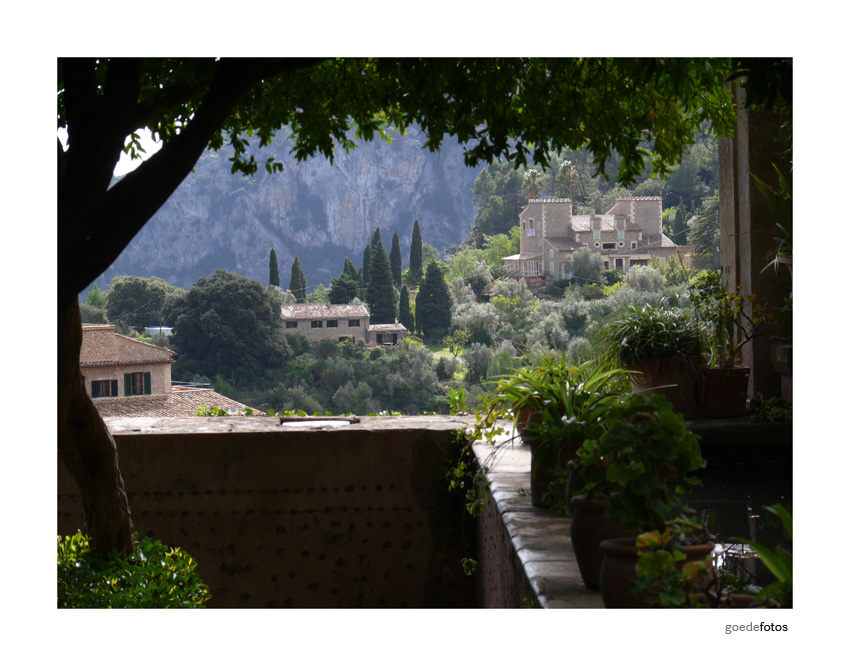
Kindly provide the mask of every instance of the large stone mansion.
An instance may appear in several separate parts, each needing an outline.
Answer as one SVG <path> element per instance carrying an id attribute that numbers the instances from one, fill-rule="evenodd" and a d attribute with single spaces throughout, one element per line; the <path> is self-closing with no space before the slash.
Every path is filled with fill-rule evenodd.
<path id="1" fill-rule="evenodd" d="M 647 265 L 652 256 L 657 256 L 665 260 L 672 255 L 678 255 L 687 265 L 693 245 L 677 245 L 662 232 L 662 201 L 660 197 L 617 198 L 613 207 L 603 215 L 573 215 L 571 199 L 530 199 L 520 214 L 520 254 L 503 258 L 506 276 L 518 279 L 523 278 L 529 281 L 541 281 L 571 278 L 571 272 L 565 257 L 580 248 L 585 246 L 602 255 L 605 269 L 615 269 L 626 273 L 632 265 Z"/>

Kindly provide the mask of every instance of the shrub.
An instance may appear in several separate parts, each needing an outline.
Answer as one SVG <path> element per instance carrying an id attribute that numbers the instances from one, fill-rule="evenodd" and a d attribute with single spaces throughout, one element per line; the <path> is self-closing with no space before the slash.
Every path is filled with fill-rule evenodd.
<path id="1" fill-rule="evenodd" d="M 105 559 L 92 551 L 87 537 L 78 531 L 73 536 L 58 537 L 58 608 L 203 608 L 211 597 L 208 588 L 195 572 L 197 563 L 189 554 L 178 548 L 172 548 L 146 537 L 140 541 L 138 534 L 134 534 L 135 550 L 124 559 L 114 549 Z"/>

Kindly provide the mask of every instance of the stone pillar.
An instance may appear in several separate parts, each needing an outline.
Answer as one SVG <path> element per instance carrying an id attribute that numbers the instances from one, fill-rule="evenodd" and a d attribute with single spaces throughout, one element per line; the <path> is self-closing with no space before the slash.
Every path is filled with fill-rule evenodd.
<path id="1" fill-rule="evenodd" d="M 792 323 L 790 312 L 780 313 L 785 297 L 791 293 L 791 276 L 784 269 L 764 268 L 770 261 L 778 232 L 776 216 L 752 182 L 752 173 L 775 188 L 778 182 L 773 163 L 790 179 L 791 163 L 790 146 L 782 138 L 781 126 L 791 118 L 773 110 L 744 109 L 745 91 L 735 86 L 735 96 L 739 109 L 735 137 L 719 140 L 720 249 L 725 285 L 728 291 L 740 286 L 744 292 L 756 294 L 758 302 L 770 307 L 777 315 L 775 323 L 761 336 L 742 349 L 743 364 L 751 367 L 750 394 L 759 393 L 768 396 L 781 396 L 781 380 L 771 361 L 771 345 L 791 343 Z"/>

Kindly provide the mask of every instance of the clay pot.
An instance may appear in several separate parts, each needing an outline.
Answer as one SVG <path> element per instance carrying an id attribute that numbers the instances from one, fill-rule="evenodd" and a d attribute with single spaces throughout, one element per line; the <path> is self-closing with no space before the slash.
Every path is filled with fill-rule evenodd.
<path id="1" fill-rule="evenodd" d="M 639 596 L 633 595 L 630 589 L 630 583 L 638 578 L 635 572 L 639 550 L 635 543 L 635 537 L 609 539 L 599 544 L 604 555 L 600 576 L 600 590 L 605 608 L 648 608 L 647 597 L 652 596 L 645 592 Z M 686 556 L 686 561 L 702 561 L 714 548 L 714 542 L 683 547 L 683 551 Z"/>
<path id="2" fill-rule="evenodd" d="M 631 369 L 643 373 L 629 375 L 633 393 L 644 393 L 648 395 L 662 394 L 671 405 L 674 410 L 680 413 L 686 418 L 690 418 L 696 414 L 698 373 L 690 363 L 677 359 L 671 359 L 643 364 L 635 364 Z"/>
<path id="3" fill-rule="evenodd" d="M 733 418 L 745 415 L 750 369 L 746 367 L 734 367 L 732 368 L 705 368 L 702 372 L 701 399 L 698 413 L 702 416 L 712 418 Z"/>
<path id="4" fill-rule="evenodd" d="M 551 484 L 556 478 L 554 471 L 557 465 L 557 454 L 552 448 L 540 449 L 541 441 L 529 438 L 524 440 L 531 451 L 531 469 L 530 480 L 532 505 L 536 507 L 548 507 L 551 503 L 543 501 L 543 495 Z"/>
<path id="5" fill-rule="evenodd" d="M 621 527 L 619 518 L 606 518 L 605 512 L 611 503 L 605 499 L 587 499 L 586 495 L 580 494 L 572 497 L 570 501 L 571 513 L 570 535 L 578 566 L 585 586 L 592 589 L 599 589 L 599 578 L 603 560 L 603 554 L 600 544 L 604 541 L 611 539 L 630 537 L 633 541 L 638 532 L 628 532 Z"/>

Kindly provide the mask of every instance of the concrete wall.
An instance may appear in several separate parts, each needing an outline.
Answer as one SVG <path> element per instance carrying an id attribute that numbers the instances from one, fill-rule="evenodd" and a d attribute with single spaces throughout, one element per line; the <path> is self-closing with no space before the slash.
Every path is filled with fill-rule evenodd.
<path id="1" fill-rule="evenodd" d="M 213 593 L 212 607 L 237 608 L 294 607 L 468 607 L 474 605 L 474 581 L 463 574 L 460 560 L 469 555 L 462 547 L 462 506 L 449 500 L 444 474 L 456 448 L 455 432 L 470 424 L 455 418 L 364 418 L 362 423 L 285 424 L 270 418 L 195 418 L 185 419 L 105 419 L 118 445 L 120 463 L 137 532 L 186 549 L 198 562 L 198 571 Z M 70 534 L 83 526 L 73 481 L 59 462 L 58 534 Z"/>

